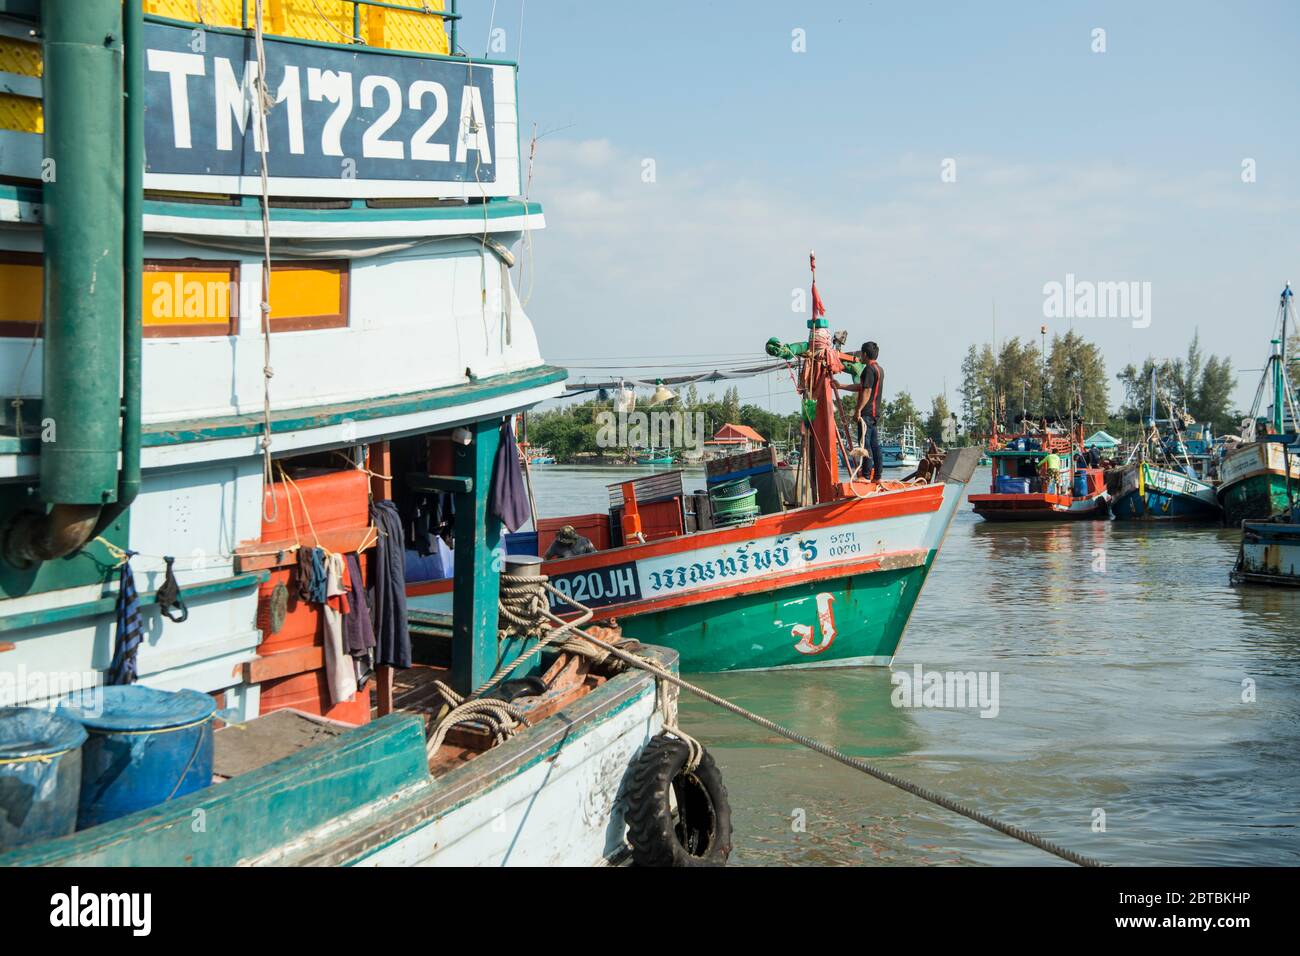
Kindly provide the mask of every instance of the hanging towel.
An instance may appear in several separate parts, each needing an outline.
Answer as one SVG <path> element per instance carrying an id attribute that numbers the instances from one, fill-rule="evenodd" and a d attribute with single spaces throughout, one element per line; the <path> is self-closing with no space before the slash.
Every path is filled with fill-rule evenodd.
<path id="1" fill-rule="evenodd" d="M 376 644 L 370 613 L 365 597 L 360 566 L 356 554 L 350 553 L 344 557 L 350 582 L 349 610 L 344 619 L 344 641 L 347 652 L 354 657 L 365 657 Z"/>
<path id="2" fill-rule="evenodd" d="M 411 645 L 407 617 L 404 570 L 406 551 L 401 519 L 392 501 L 376 501 L 370 508 L 370 520 L 379 533 L 371 564 L 370 605 L 373 614 L 376 665 L 409 668 L 411 664 Z"/>
<path id="3" fill-rule="evenodd" d="M 515 532 L 526 523 L 531 514 L 512 426 L 509 417 L 502 423 L 499 445 L 494 464 L 490 504 L 492 513 L 499 518 L 509 531 Z"/>
<path id="4" fill-rule="evenodd" d="M 357 691 L 356 670 L 351 657 L 346 653 L 343 634 L 343 621 L 347 590 L 344 585 L 345 567 L 343 555 L 327 554 L 324 561 L 327 579 L 327 599 L 322 606 L 324 621 L 324 652 L 325 666 L 332 704 L 354 700 Z"/>
<path id="5" fill-rule="evenodd" d="M 114 654 L 107 677 L 108 685 L 124 685 L 134 683 L 137 678 L 137 666 L 136 655 L 143 636 L 143 630 L 139 599 L 129 559 L 136 553 L 128 551 L 119 572 L 119 588 L 116 607 L 116 634 Z"/>

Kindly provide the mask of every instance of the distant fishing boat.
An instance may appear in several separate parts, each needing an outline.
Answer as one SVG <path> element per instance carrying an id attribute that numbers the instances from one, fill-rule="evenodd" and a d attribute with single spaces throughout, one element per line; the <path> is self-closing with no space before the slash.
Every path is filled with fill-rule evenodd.
<path id="1" fill-rule="evenodd" d="M 1272 340 L 1270 356 L 1264 370 L 1251 411 L 1251 418 L 1243 429 L 1247 442 L 1226 453 L 1220 468 L 1221 483 L 1217 492 L 1228 523 L 1234 525 L 1248 519 L 1266 519 L 1289 512 L 1288 488 L 1300 482 L 1300 456 L 1295 453 L 1295 423 L 1298 418 L 1295 391 L 1286 369 L 1285 346 L 1288 322 L 1293 308 L 1291 286 L 1287 284 L 1281 294 L 1279 305 L 1280 335 Z M 1271 383 L 1272 407 L 1268 418 L 1260 419 L 1263 392 Z M 1265 429 L 1266 435 L 1259 435 L 1259 428 Z"/>
<path id="2" fill-rule="evenodd" d="M 1208 477 L 1214 465 L 1213 443 L 1206 426 L 1199 429 L 1195 440 L 1184 439 L 1181 425 L 1181 414 L 1171 406 L 1167 424 L 1170 434 L 1162 438 L 1157 413 L 1157 379 L 1153 369 L 1150 386 L 1150 408 L 1146 423 L 1147 432 L 1126 463 L 1107 474 L 1107 485 L 1112 495 L 1111 508 L 1116 520 L 1212 519 L 1220 517 L 1221 511 L 1214 484 Z"/>
<path id="3" fill-rule="evenodd" d="M 969 499 L 976 514 L 987 521 L 1047 521 L 1106 518 L 1109 513 L 1108 496 L 1102 468 L 1076 468 L 1073 452 L 1083 447 L 1081 429 L 1068 436 L 1044 429 L 1028 431 L 1011 439 L 1002 447 L 988 452 L 992 462 L 992 482 L 989 494 L 970 494 Z M 1062 466 L 1055 481 L 1040 475 L 1040 464 L 1046 455 L 1058 454 Z"/>
<path id="4" fill-rule="evenodd" d="M 917 431 L 914 422 L 908 421 L 902 428 L 899 436 L 881 443 L 882 467 L 886 469 L 916 469 L 924 452 L 917 440 Z"/>
<path id="5" fill-rule="evenodd" d="M 1207 519 L 1217 518 L 1222 512 L 1212 483 L 1181 473 L 1173 468 L 1146 461 L 1135 461 L 1120 467 L 1110 478 L 1114 493 L 1111 505 L 1116 520 Z"/>
<path id="6" fill-rule="evenodd" d="M 662 451 L 651 449 L 645 453 L 636 457 L 636 463 L 640 465 L 668 465 L 673 463 L 674 457 L 672 453 L 666 450 Z"/>

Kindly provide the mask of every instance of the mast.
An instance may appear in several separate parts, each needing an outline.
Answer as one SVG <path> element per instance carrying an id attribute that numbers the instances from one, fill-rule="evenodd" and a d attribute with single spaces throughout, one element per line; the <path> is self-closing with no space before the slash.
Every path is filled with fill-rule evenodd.
<path id="1" fill-rule="evenodd" d="M 1288 282 L 1281 293 L 1280 308 L 1281 313 L 1280 338 L 1273 343 L 1276 362 L 1274 370 L 1274 421 L 1275 429 L 1278 434 L 1283 434 L 1287 400 L 1286 349 L 1288 313 L 1292 291 Z"/>

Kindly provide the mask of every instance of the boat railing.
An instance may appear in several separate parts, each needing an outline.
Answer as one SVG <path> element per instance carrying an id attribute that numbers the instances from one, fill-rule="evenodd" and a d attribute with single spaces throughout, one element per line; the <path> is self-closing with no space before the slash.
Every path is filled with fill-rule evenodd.
<path id="1" fill-rule="evenodd" d="M 399 12 L 439 17 L 449 28 L 449 36 L 452 55 L 455 55 L 456 39 L 456 29 L 461 16 L 457 11 L 457 0 L 449 0 L 448 9 L 437 9 L 426 3 L 414 6 L 380 0 L 340 0 L 340 2 L 352 3 L 353 23 L 352 42 L 362 44 L 361 31 L 361 7 L 375 7 Z M 241 27 L 246 30 L 253 26 L 249 13 L 255 6 L 255 0 L 241 0 Z"/>

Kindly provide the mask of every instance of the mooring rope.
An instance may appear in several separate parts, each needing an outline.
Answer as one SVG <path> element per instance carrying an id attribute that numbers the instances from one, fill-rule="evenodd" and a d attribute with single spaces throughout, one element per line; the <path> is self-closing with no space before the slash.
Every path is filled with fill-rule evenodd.
<path id="1" fill-rule="evenodd" d="M 594 611 L 552 586 L 545 575 L 527 577 L 502 574 L 502 580 L 508 580 L 512 596 L 528 592 L 536 594 L 539 600 L 529 600 L 529 607 L 549 620 L 556 629 L 573 634 L 593 644 L 604 652 L 629 666 L 649 672 L 659 680 L 668 682 L 734 714 L 820 754 L 915 796 L 1079 866 L 1096 867 L 1104 865 L 1099 861 L 1063 847 L 1027 829 L 1004 822 L 946 795 L 911 782 L 815 739 L 787 728 L 679 677 L 649 660 L 621 649 L 583 630 L 580 625 L 592 617 Z M 552 613 L 545 596 L 548 592 L 580 612 L 580 619 L 568 623 Z M 518 665 L 517 660 L 501 670 L 507 673 Z M 576 642 L 571 637 L 564 647 Z"/>

